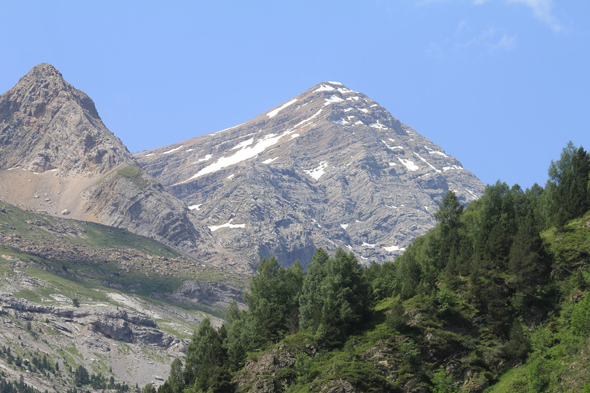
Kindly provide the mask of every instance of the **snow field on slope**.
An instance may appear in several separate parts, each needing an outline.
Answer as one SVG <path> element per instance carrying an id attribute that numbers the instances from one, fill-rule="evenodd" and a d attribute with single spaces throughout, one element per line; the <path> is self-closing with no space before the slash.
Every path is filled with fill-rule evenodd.
<path id="1" fill-rule="evenodd" d="M 398 157 L 398 159 L 407 169 L 411 171 L 415 171 L 419 170 L 419 168 L 413 161 L 408 159 L 408 160 Z"/>
<path id="2" fill-rule="evenodd" d="M 210 226 L 209 228 L 211 232 L 213 232 L 219 229 L 224 228 L 228 228 L 232 229 L 239 228 L 245 228 L 245 224 L 232 224 L 230 223 L 234 220 L 232 219 L 230 219 L 230 221 L 228 223 L 216 226 Z"/>
<path id="3" fill-rule="evenodd" d="M 275 116 L 283 109 L 293 104 L 298 100 L 296 99 L 294 99 L 273 110 L 268 113 L 267 112 L 267 116 L 270 118 L 272 118 Z"/>
<path id="4" fill-rule="evenodd" d="M 253 138 L 242 142 L 235 147 L 234 148 L 240 147 L 241 149 L 231 156 L 219 158 L 216 162 L 202 169 L 187 180 L 175 184 L 182 184 L 199 177 L 239 163 L 246 160 L 256 157 L 270 147 L 278 143 L 281 138 L 288 135 L 293 134 L 295 130 L 309 122 L 318 116 L 323 111 L 321 109 L 313 115 L 297 124 L 291 128 L 279 135 L 273 134 L 272 133 L 265 136 L 254 145 Z M 205 158 L 198 161 L 205 161 L 211 158 L 212 156 L 208 154 Z M 291 135 L 291 139 L 295 138 Z"/>
<path id="5" fill-rule="evenodd" d="M 304 170 L 304 172 L 316 180 L 320 180 L 318 179 L 325 173 L 325 169 L 326 169 L 328 165 L 327 161 L 324 161 L 320 162 L 319 166 L 311 170 Z"/>

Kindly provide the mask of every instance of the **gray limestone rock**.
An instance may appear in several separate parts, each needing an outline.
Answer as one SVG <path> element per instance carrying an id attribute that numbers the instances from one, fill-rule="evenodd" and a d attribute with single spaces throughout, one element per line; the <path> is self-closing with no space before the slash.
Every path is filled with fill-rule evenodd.
<path id="1" fill-rule="evenodd" d="M 324 82 L 274 109 L 238 126 L 157 149 L 136 154 L 139 164 L 174 195 L 185 201 L 199 221 L 209 227 L 214 237 L 224 248 L 244 256 L 253 265 L 263 258 L 275 255 L 283 265 L 291 265 L 297 258 L 306 266 L 318 246 L 333 252 L 338 247 L 353 251 L 361 263 L 389 261 L 401 254 L 411 242 L 434 226 L 434 214 L 446 193 L 452 189 L 462 203 L 467 204 L 483 194 L 484 185 L 457 160 L 435 144 L 395 118 L 375 101 L 338 83 Z"/>
<path id="2" fill-rule="evenodd" d="M 93 102 L 88 96 L 65 81 L 59 71 L 49 64 L 38 64 L 11 89 L 0 96 L 0 181 L 3 185 L 0 195 L 5 200 L 31 210 L 83 220 L 94 221 L 153 238 L 206 263 L 224 266 L 239 266 L 235 270 L 252 271 L 246 260 L 222 249 L 206 227 L 188 209 L 185 203 L 168 193 L 160 184 L 139 168 L 135 159 L 119 139 L 104 126 Z M 42 192 L 45 198 L 38 197 Z"/>

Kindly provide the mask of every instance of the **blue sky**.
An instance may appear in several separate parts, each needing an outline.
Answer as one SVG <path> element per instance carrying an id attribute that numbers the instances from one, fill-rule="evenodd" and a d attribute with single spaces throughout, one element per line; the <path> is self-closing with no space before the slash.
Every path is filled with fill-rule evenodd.
<path id="1" fill-rule="evenodd" d="M 557 159 L 568 140 L 590 149 L 588 121 L 590 102 L 590 0 L 495 0 L 227 1 L 154 1 L 85 2 L 3 1 L 0 46 L 0 91 L 8 90 L 33 66 L 44 61 L 54 64 L 69 82 L 92 97 L 105 124 L 133 151 L 151 149 L 236 125 L 276 106 L 324 80 L 340 82 L 371 97 L 401 120 L 460 160 L 486 184 L 500 180 L 527 187 L 536 182 L 545 184 L 550 159 Z"/>

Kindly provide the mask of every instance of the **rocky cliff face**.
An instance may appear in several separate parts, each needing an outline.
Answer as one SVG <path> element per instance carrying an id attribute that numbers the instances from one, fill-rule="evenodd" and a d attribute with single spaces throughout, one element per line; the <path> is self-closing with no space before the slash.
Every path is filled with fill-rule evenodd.
<path id="1" fill-rule="evenodd" d="M 75 176 L 91 174 L 104 174 L 121 164 L 134 162 L 127 149 L 103 124 L 93 102 L 88 95 L 66 82 L 59 71 L 49 64 L 45 63 L 35 67 L 12 88 L 0 97 L 0 167 L 5 169 L 19 167 L 38 173 L 53 170 L 61 176 Z"/>
<path id="2" fill-rule="evenodd" d="M 140 165 L 160 182 L 173 194 L 186 202 L 203 224 L 208 226 L 217 240 L 226 248 L 247 257 L 255 265 L 261 258 L 276 255 L 282 264 L 289 265 L 299 258 L 305 265 L 319 246 L 333 252 L 338 246 L 355 252 L 362 262 L 391 260 L 404 251 L 411 241 L 434 226 L 434 214 L 446 193 L 452 189 L 464 204 L 482 196 L 484 185 L 456 159 L 446 154 L 443 149 L 396 119 L 375 101 L 336 82 L 324 82 L 274 109 L 236 127 L 136 155 Z"/>
<path id="3" fill-rule="evenodd" d="M 0 191 L 0 199 L 28 209 L 53 215 L 66 215 L 71 218 L 99 222 L 151 237 L 202 261 L 219 265 L 232 266 L 239 258 L 223 250 L 212 237 L 208 228 L 197 220 L 184 203 L 170 194 L 156 181 L 139 168 L 135 159 L 123 144 L 103 124 L 92 101 L 86 94 L 67 83 L 59 72 L 49 64 L 41 64 L 35 67 L 12 88 L 0 97 L 0 182 L 4 185 Z M 245 261 L 238 265 L 247 270 L 251 269 Z"/>

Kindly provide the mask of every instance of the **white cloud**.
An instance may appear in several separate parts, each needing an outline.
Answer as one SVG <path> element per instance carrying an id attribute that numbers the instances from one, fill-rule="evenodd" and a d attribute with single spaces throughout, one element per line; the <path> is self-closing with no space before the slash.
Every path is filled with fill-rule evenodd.
<path id="1" fill-rule="evenodd" d="M 555 32 L 563 32 L 564 28 L 556 17 L 553 16 L 552 12 L 553 4 L 553 0 L 501 0 L 505 3 L 512 4 L 520 4 L 526 6 L 532 10 L 534 17 L 551 28 Z M 435 3 L 450 2 L 453 0 L 416 0 L 416 4 L 420 6 L 424 6 Z M 495 1 L 499 0 L 471 0 L 473 5 L 481 5 Z M 458 26 L 458 32 L 460 32 L 464 26 Z"/>
<path id="2" fill-rule="evenodd" d="M 465 20 L 462 20 L 458 25 L 455 31 L 455 35 L 457 36 L 461 34 L 464 28 L 466 27 L 467 23 Z"/>
<path id="3" fill-rule="evenodd" d="M 460 22 L 453 35 L 437 43 L 431 42 L 426 51 L 427 56 L 441 59 L 464 53 L 480 55 L 487 55 L 500 52 L 513 50 L 516 48 L 517 36 L 508 34 L 501 28 L 489 27 L 475 34 L 471 33 L 470 25 L 463 21 Z"/>
<path id="4" fill-rule="evenodd" d="M 492 51 L 507 50 L 511 50 L 515 48 L 516 44 L 516 36 L 510 36 L 506 34 L 503 34 L 503 35 L 497 43 L 493 44 L 491 44 L 489 50 Z"/>
<path id="5" fill-rule="evenodd" d="M 456 43 L 455 46 L 460 49 L 466 49 L 468 48 L 490 40 L 495 34 L 495 30 L 492 26 L 481 33 L 472 37 L 469 41 L 464 42 L 460 43 Z"/>
<path id="6" fill-rule="evenodd" d="M 560 23 L 552 14 L 553 0 L 502 0 L 507 3 L 517 4 L 521 4 L 526 6 L 530 8 L 533 12 L 534 17 L 538 19 L 542 22 L 547 25 L 555 32 L 560 32 L 564 30 L 563 26 Z M 481 5 L 489 2 L 493 0 L 474 0 L 474 5 Z"/>

